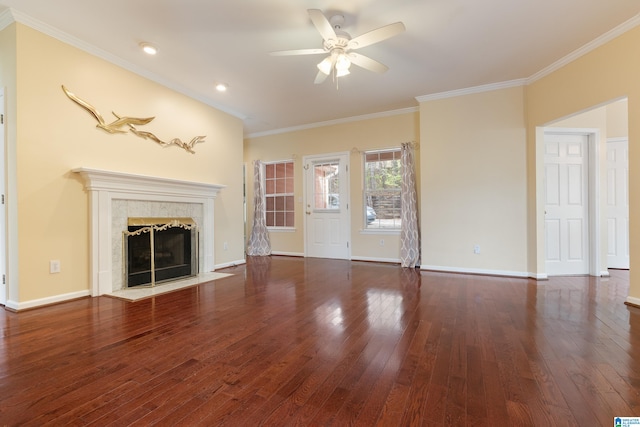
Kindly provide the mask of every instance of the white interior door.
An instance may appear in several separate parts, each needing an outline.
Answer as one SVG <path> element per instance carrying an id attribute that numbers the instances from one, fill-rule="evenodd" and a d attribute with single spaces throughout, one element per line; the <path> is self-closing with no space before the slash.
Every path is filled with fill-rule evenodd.
<path id="1" fill-rule="evenodd" d="M 308 156 L 304 158 L 305 178 L 305 255 L 310 257 L 345 259 L 350 259 L 350 247 L 349 185 L 348 166 L 349 156 L 347 152 L 341 154 L 321 156 Z"/>
<path id="2" fill-rule="evenodd" d="M 607 227 L 608 253 L 607 260 L 609 268 L 629 269 L 629 230 L 628 226 L 629 220 L 628 189 L 628 139 L 607 140 Z"/>
<path id="3" fill-rule="evenodd" d="M 588 139 L 587 135 L 565 134 L 545 134 L 545 210 L 546 270 L 548 275 L 588 274 L 590 255 L 589 251 L 588 182 Z"/>
<path id="4" fill-rule="evenodd" d="M 6 272 L 6 259 L 7 255 L 6 250 L 7 246 L 6 231 L 5 187 L 6 189 L 5 180 L 5 136 L 4 103 L 4 90 L 0 88 L 0 195 L 0 263 L 0 304 L 5 305 L 7 297 Z"/>

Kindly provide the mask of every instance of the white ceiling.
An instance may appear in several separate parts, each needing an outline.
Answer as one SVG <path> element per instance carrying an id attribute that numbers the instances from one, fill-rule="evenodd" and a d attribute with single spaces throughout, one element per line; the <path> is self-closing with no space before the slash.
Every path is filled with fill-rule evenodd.
<path id="1" fill-rule="evenodd" d="M 0 0 L 3 5 L 10 8 L 14 19 L 110 60 L 243 119 L 245 135 L 255 135 L 322 122 L 415 107 L 417 97 L 484 85 L 529 78 L 623 23 L 635 25 L 640 7 L 638 0 L 272 0 L 121 0 L 99 1 L 75 0 Z M 389 66 L 387 73 L 378 74 L 352 66 L 350 75 L 339 79 L 339 88 L 329 77 L 323 84 L 315 85 L 314 80 L 322 55 L 288 56 L 270 56 L 271 51 L 322 47 L 322 39 L 309 19 L 306 9 L 322 9 L 328 17 L 338 11 L 345 16 L 344 29 L 353 37 L 399 20 L 405 24 L 407 32 L 357 51 Z M 154 57 L 142 55 L 139 42 L 152 42 L 158 46 L 159 54 Z M 215 82 L 225 82 L 231 87 L 225 94 L 214 91 Z"/>

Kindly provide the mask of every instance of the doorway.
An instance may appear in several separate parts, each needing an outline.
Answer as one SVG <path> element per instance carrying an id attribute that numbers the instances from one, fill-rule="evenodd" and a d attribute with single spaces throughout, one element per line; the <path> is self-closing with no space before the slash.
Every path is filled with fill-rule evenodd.
<path id="1" fill-rule="evenodd" d="M 606 212 L 607 226 L 607 267 L 617 269 L 629 269 L 629 228 L 628 173 L 629 166 L 628 159 L 628 138 L 607 138 L 607 151 L 606 158 L 607 166 L 606 176 L 607 194 L 606 198 L 607 204 Z"/>
<path id="2" fill-rule="evenodd" d="M 349 153 L 332 154 L 313 156 L 305 156 L 303 160 L 305 188 L 305 256 L 312 257 L 342 259 L 350 259 L 349 177 L 348 173 Z"/>

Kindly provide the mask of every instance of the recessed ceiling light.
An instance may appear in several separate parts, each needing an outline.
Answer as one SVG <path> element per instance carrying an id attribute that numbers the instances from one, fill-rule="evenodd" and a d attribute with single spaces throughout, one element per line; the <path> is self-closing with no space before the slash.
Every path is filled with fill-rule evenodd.
<path id="1" fill-rule="evenodd" d="M 215 89 L 219 92 L 226 92 L 228 89 L 228 85 L 225 83 L 218 83 L 215 85 Z"/>
<path id="2" fill-rule="evenodd" d="M 155 55 L 158 51 L 158 49 L 156 47 L 149 43 L 143 42 L 144 43 L 140 43 L 140 45 L 143 51 L 148 54 L 151 55 Z"/>

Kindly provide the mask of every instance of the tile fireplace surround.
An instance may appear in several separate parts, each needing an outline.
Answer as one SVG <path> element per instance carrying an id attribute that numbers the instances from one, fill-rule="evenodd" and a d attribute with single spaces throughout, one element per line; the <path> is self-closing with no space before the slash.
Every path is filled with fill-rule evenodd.
<path id="1" fill-rule="evenodd" d="M 214 201 L 219 191 L 225 187 L 220 185 L 178 180 L 87 168 L 72 169 L 84 179 L 85 189 L 90 194 L 90 258 L 91 292 L 92 296 L 104 295 L 123 288 L 122 239 L 122 231 L 127 230 L 127 217 L 191 217 L 197 223 L 199 231 L 199 272 L 210 272 L 214 270 Z"/>

